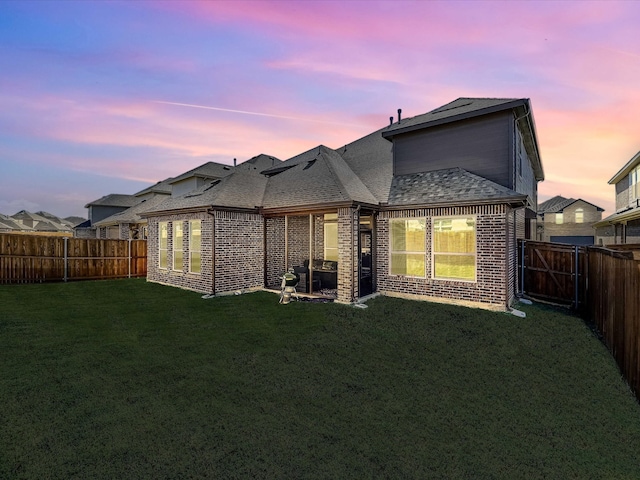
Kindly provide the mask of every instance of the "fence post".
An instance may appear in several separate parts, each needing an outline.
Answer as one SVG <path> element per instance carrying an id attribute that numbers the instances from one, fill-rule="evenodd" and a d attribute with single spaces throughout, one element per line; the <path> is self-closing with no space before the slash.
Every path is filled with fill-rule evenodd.
<path id="1" fill-rule="evenodd" d="M 131 278 L 131 270 L 132 252 L 132 247 L 131 249 L 132 244 L 132 240 L 130 237 L 128 240 L 128 278 Z"/>
<path id="2" fill-rule="evenodd" d="M 68 237 L 64 237 L 64 282 L 67 282 L 68 278 Z"/>

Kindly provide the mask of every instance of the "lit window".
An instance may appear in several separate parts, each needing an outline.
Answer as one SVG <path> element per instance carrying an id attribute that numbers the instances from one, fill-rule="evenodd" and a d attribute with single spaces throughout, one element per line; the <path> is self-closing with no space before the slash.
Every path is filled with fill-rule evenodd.
<path id="1" fill-rule="evenodd" d="M 563 213 L 556 213 L 555 219 L 555 223 L 558 224 L 563 224 Z"/>
<path id="2" fill-rule="evenodd" d="M 580 208 L 575 211 L 575 223 L 583 223 L 584 221 L 584 212 L 582 208 Z"/>
<path id="3" fill-rule="evenodd" d="M 159 268 L 166 269 L 167 267 L 168 239 L 168 222 L 160 222 L 159 225 Z"/>
<path id="4" fill-rule="evenodd" d="M 418 277 L 425 277 L 425 241 L 426 219 L 422 218 L 420 219 L 391 219 L 390 224 L 391 259 L 390 266 L 390 273 L 393 275 L 400 275 Z"/>
<path id="5" fill-rule="evenodd" d="M 639 165 L 633 169 L 630 174 L 630 197 L 632 201 L 640 199 L 640 165 Z"/>
<path id="6" fill-rule="evenodd" d="M 324 260 L 338 261 L 338 233 L 337 214 L 324 214 Z"/>
<path id="7" fill-rule="evenodd" d="M 189 268 L 191 273 L 201 273 L 201 220 L 191 220 L 189 223 Z"/>
<path id="8" fill-rule="evenodd" d="M 476 281 L 476 219 L 472 217 L 463 217 L 459 218 L 434 219 L 433 226 L 433 246 L 432 250 L 433 260 L 433 277 L 437 278 L 470 281 Z"/>
<path id="9" fill-rule="evenodd" d="M 183 262 L 183 226 L 182 222 L 173 222 L 173 270 L 182 270 Z"/>

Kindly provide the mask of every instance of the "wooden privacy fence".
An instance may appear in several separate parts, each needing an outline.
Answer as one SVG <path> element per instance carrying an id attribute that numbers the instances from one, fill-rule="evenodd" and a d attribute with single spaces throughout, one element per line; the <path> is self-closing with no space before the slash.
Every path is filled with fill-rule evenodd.
<path id="1" fill-rule="evenodd" d="M 9 234 L 0 234 L 0 284 L 21 283 L 32 283 L 66 281 L 89 279 L 109 279 L 147 276 L 147 255 L 146 240 L 83 239 Z"/>
<path id="2" fill-rule="evenodd" d="M 589 322 L 593 323 L 618 365 L 623 375 L 636 395 L 640 400 L 640 245 L 611 245 L 606 248 L 593 246 L 583 247 L 520 240 L 519 268 L 520 292 L 532 297 L 570 306 Z"/>
<path id="3" fill-rule="evenodd" d="M 551 302 L 570 306 L 576 310 L 581 310 L 585 304 L 587 281 L 587 247 L 561 244 L 519 240 L 519 273 L 520 291 L 532 297 Z"/>
<path id="4" fill-rule="evenodd" d="M 614 250 L 590 246 L 588 258 L 589 265 L 587 307 L 583 316 L 594 324 L 617 363 L 623 375 L 636 395 L 640 400 L 640 254 L 640 244 L 634 247 L 626 247 Z"/>

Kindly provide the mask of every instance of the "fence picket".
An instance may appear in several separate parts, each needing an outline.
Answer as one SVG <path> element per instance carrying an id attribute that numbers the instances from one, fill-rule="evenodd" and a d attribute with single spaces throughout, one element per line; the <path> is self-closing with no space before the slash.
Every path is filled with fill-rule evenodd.
<path id="1" fill-rule="evenodd" d="M 52 282 L 68 280 L 146 277 L 146 240 L 126 240 L 86 239 L 0 233 L 0 284 Z M 136 268 L 129 268 L 130 264 Z"/>

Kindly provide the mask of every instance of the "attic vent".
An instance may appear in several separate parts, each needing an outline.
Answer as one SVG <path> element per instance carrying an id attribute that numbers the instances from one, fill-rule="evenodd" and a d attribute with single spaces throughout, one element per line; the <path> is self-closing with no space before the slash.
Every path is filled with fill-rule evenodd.
<path id="1" fill-rule="evenodd" d="M 316 159 L 310 161 L 309 160 L 307 164 L 303 169 L 303 170 L 307 170 L 307 169 L 311 168 L 316 161 Z"/>
<path id="2" fill-rule="evenodd" d="M 203 192 L 205 192 L 212 188 L 216 185 L 220 183 L 220 180 L 214 180 L 210 185 L 203 189 Z"/>
<path id="3" fill-rule="evenodd" d="M 225 166 L 224 165 L 223 170 L 230 170 L 230 167 L 229 166 Z"/>
<path id="4" fill-rule="evenodd" d="M 452 110 L 470 105 L 472 104 L 472 102 L 468 102 L 466 103 L 465 103 L 453 106 L 448 106 L 450 107 L 445 108 L 446 106 L 436 109 L 429 113 L 434 114 Z"/>

